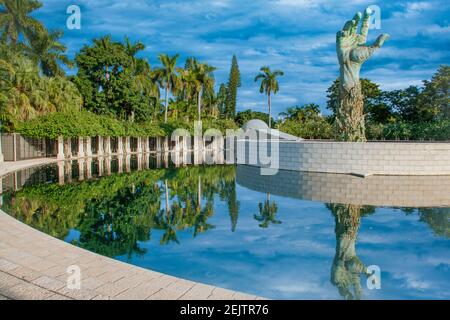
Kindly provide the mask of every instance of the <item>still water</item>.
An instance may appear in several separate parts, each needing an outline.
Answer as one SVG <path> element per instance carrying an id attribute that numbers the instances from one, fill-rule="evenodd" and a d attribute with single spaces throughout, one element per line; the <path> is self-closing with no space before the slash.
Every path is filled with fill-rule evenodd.
<path id="1" fill-rule="evenodd" d="M 175 276 L 274 299 L 450 299 L 450 177 L 372 177 L 365 179 L 350 176 L 280 171 L 276 176 L 261 177 L 257 168 L 245 166 L 220 166 L 164 167 L 160 159 L 152 156 L 143 160 L 137 158 L 76 161 L 24 170 L 2 178 L 1 209 L 21 221 L 48 234 L 91 251 L 139 266 Z M 368 267 L 381 269 L 381 289 L 369 289 L 367 284 Z"/>

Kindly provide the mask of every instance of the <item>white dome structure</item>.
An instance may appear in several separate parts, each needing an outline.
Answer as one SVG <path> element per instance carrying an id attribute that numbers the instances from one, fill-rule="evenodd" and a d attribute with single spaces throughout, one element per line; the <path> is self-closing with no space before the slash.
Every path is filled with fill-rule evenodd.
<path id="1" fill-rule="evenodd" d="M 250 130 L 248 129 L 259 130 L 266 130 L 268 129 L 268 125 L 263 121 L 259 119 L 252 119 L 243 125 L 242 129 L 245 131 Z"/>

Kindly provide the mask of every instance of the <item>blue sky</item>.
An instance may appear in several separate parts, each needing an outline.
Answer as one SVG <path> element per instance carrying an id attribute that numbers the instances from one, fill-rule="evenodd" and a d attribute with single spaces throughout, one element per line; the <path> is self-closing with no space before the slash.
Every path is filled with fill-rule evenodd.
<path id="1" fill-rule="evenodd" d="M 314 102 L 326 107 L 326 90 L 339 73 L 335 52 L 335 34 L 354 13 L 374 4 L 381 8 L 382 18 L 382 30 L 370 30 L 369 42 L 374 40 L 379 33 L 390 33 L 392 38 L 362 69 L 362 75 L 381 85 L 383 89 L 394 89 L 421 84 L 421 80 L 430 78 L 440 64 L 450 64 L 450 2 L 443 0 L 417 1 L 375 1 L 353 0 L 340 1 L 310 0 L 260 0 L 250 1 L 228 0 L 133 0 L 43 0 L 44 7 L 35 14 L 51 29 L 63 29 L 65 33 L 63 40 L 68 47 L 71 58 L 85 44 L 95 38 L 109 33 L 117 40 L 127 35 L 133 40 L 140 40 L 148 46 L 142 54 L 154 66 L 158 65 L 157 57 L 158 53 L 181 54 L 181 67 L 186 57 L 194 56 L 217 67 L 215 74 L 217 83 L 226 82 L 232 55 L 237 55 L 242 76 L 242 84 L 238 98 L 238 110 L 252 109 L 266 111 L 266 98 L 259 94 L 258 87 L 253 80 L 262 64 L 286 73 L 280 80 L 280 91 L 272 101 L 275 115 L 292 105 Z M 80 5 L 82 17 L 82 30 L 69 30 L 65 28 L 67 19 L 66 8 L 72 4 Z"/>

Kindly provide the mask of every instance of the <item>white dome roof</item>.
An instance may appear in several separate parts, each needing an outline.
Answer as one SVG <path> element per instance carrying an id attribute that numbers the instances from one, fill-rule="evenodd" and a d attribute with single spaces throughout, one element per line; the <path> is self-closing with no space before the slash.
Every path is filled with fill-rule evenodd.
<path id="1" fill-rule="evenodd" d="M 252 119 L 243 125 L 242 129 L 245 131 L 250 130 L 248 129 L 263 130 L 268 129 L 268 125 L 263 121 L 258 119 Z"/>

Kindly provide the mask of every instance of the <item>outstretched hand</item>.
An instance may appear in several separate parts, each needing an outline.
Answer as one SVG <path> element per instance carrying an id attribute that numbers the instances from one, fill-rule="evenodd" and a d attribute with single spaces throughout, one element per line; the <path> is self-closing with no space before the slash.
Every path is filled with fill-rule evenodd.
<path id="1" fill-rule="evenodd" d="M 367 37 L 369 29 L 369 23 L 371 11 L 368 7 L 364 13 L 364 17 L 359 11 L 352 20 L 346 22 L 342 30 L 337 33 L 337 45 L 338 57 L 341 63 L 349 62 L 348 60 L 355 63 L 362 64 L 371 56 L 376 49 L 380 48 L 389 37 L 389 34 L 381 34 L 372 45 L 366 45 Z M 358 26 L 362 18 L 362 23 L 360 32 L 358 34 Z"/>

